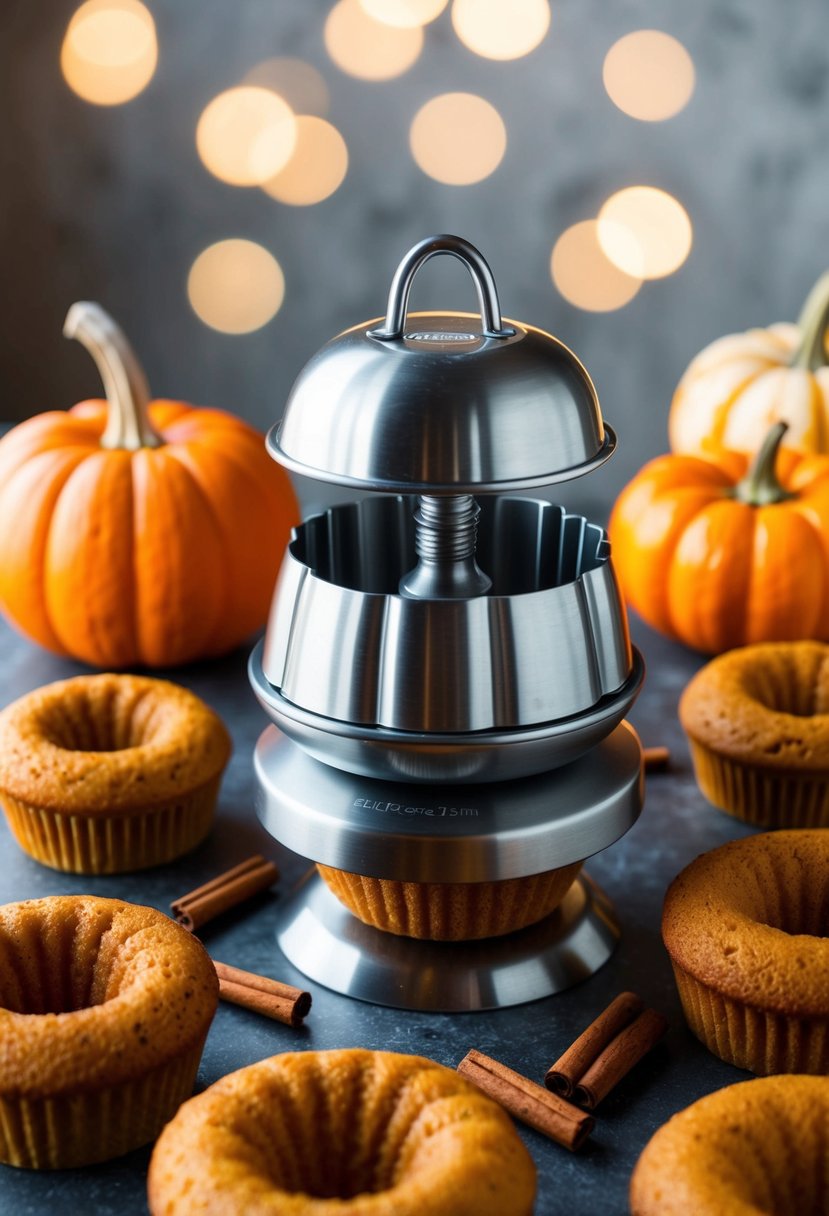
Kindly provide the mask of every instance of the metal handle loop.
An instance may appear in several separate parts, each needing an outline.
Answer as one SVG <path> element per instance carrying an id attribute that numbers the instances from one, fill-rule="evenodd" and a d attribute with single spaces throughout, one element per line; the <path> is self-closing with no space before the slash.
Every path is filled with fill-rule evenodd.
<path id="1" fill-rule="evenodd" d="M 476 289 L 481 317 L 483 337 L 506 338 L 514 335 L 514 329 L 502 325 L 497 289 L 490 267 L 478 249 L 462 238 L 447 233 L 423 239 L 411 248 L 398 265 L 391 284 L 384 327 L 368 331 L 368 336 L 383 340 L 402 339 L 404 330 L 410 291 L 415 274 L 430 258 L 443 253 L 451 254 L 460 260 L 469 272 Z"/>

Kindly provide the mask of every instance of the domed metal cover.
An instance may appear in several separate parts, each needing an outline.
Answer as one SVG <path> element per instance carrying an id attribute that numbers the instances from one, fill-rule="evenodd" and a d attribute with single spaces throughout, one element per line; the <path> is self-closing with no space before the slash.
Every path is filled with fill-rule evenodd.
<path id="1" fill-rule="evenodd" d="M 601 464 L 615 449 L 615 434 L 603 423 L 596 393 L 586 369 L 565 345 L 540 329 L 514 321 L 502 322 L 496 288 L 488 265 L 475 248 L 456 236 L 439 236 L 420 242 L 403 258 L 393 281 L 384 325 L 375 320 L 353 327 L 327 343 L 305 366 L 292 389 L 282 421 L 268 436 L 268 447 L 274 458 L 293 471 L 330 483 L 394 493 L 470 493 L 534 488 L 578 476 Z M 442 252 L 458 257 L 469 270 L 478 294 L 481 315 L 456 312 L 405 313 L 413 275 L 425 261 Z"/>

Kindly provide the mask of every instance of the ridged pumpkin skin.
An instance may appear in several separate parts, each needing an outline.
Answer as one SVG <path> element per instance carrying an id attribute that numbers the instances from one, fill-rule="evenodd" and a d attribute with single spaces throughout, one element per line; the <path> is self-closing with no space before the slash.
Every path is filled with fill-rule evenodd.
<path id="1" fill-rule="evenodd" d="M 664 455 L 647 464 L 622 492 L 613 509 L 609 525 L 614 565 L 626 600 L 651 627 L 695 649 L 712 654 L 755 642 L 804 639 L 829 640 L 829 458 L 783 450 L 776 455 L 776 485 L 795 497 L 754 506 L 734 497 L 737 486 L 749 472 L 749 459 L 741 453 L 725 452 L 710 458 Z"/>
<path id="2" fill-rule="evenodd" d="M 669 441 L 673 452 L 699 455 L 724 450 L 755 452 L 770 426 L 779 420 L 788 423 L 786 445 L 805 452 L 829 453 L 829 370 L 827 366 L 826 333 L 829 320 L 829 274 L 821 278 L 806 301 L 798 325 L 782 323 L 722 337 L 703 349 L 691 362 L 675 390 L 669 418 Z"/>
<path id="3" fill-rule="evenodd" d="M 161 445 L 126 449 L 100 446 L 110 410 L 106 401 L 86 401 L 65 412 L 48 412 L 23 422 L 0 440 L 0 609 L 22 632 L 49 650 L 101 667 L 168 667 L 227 652 L 264 624 L 278 567 L 298 509 L 288 478 L 267 456 L 260 433 L 228 413 L 159 400 L 150 405 L 146 416 Z"/>

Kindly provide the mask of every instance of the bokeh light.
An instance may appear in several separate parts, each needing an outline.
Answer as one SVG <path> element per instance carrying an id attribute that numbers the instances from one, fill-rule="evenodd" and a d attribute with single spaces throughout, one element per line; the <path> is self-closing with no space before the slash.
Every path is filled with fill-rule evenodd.
<path id="1" fill-rule="evenodd" d="M 190 270 L 187 287 L 190 304 L 200 319 L 209 327 L 228 334 L 243 334 L 259 329 L 277 313 L 284 299 L 284 277 L 279 263 L 263 246 L 245 239 L 228 239 L 209 246 L 197 257 Z"/>
<path id="2" fill-rule="evenodd" d="M 296 140 L 296 124 L 292 110 L 282 98 L 269 89 L 251 86 L 240 86 L 228 90 L 215 97 L 204 110 L 198 122 L 196 140 L 198 152 L 206 168 L 222 181 L 238 186 L 255 186 L 271 178 L 287 163 L 293 152 Z"/>
<path id="3" fill-rule="evenodd" d="M 510 60 L 526 55 L 538 46 L 547 33 L 550 23 L 550 9 L 548 0 L 453 0 L 452 21 L 457 36 L 468 49 L 483 57 L 498 60 Z"/>
<path id="4" fill-rule="evenodd" d="M 399 28 L 374 20 L 361 5 L 359 0 L 339 0 L 327 17 L 324 29 L 325 46 L 332 60 L 345 73 L 361 79 L 378 81 L 391 79 L 407 71 L 417 59 L 423 47 L 423 35 L 421 27 Z"/>
<path id="5" fill-rule="evenodd" d="M 345 177 L 348 166 L 348 151 L 344 140 L 337 128 L 325 120 L 314 116 L 301 115 L 296 118 L 297 139 L 293 154 L 283 169 L 273 178 L 262 184 L 262 188 L 272 197 L 283 203 L 296 206 L 311 205 L 326 199 L 336 191 Z"/>
<path id="6" fill-rule="evenodd" d="M 298 59 L 286 57 L 277 57 L 265 60 L 256 65 L 246 74 L 242 83 L 269 89 L 284 99 L 296 115 L 300 114 L 327 117 L 330 105 L 329 89 L 322 74 L 310 64 Z"/>
<path id="7" fill-rule="evenodd" d="M 676 38 L 657 30 L 639 30 L 620 38 L 608 51 L 603 67 L 603 79 L 606 90 L 614 104 L 627 115 L 643 121 L 660 121 L 672 117 L 684 108 L 693 93 L 695 78 L 693 61 L 684 46 Z"/>
<path id="8" fill-rule="evenodd" d="M 503 157 L 507 142 L 506 128 L 497 110 L 483 98 L 468 93 L 446 93 L 431 99 L 416 114 L 410 129 L 410 145 L 413 157 L 423 172 L 440 182 L 453 185 L 467 185 L 483 180 L 496 169 Z"/>
<path id="9" fill-rule="evenodd" d="M 692 246 L 693 232 L 689 216 L 677 199 L 663 191 L 652 187 L 638 186 L 621 190 L 610 197 L 601 208 L 598 217 L 598 239 L 604 253 L 619 269 L 632 276 L 653 279 L 663 277 L 676 271 L 686 260 Z"/>
<path id="10" fill-rule="evenodd" d="M 553 248 L 550 265 L 552 280 L 563 297 L 580 309 L 598 312 L 611 311 L 622 307 L 635 297 L 641 285 L 641 279 L 627 274 L 619 269 L 605 255 L 598 241 L 597 224 L 596 220 L 586 220 L 573 225 L 562 233 Z"/>
<path id="11" fill-rule="evenodd" d="M 360 0 L 360 4 L 369 16 L 377 21 L 400 28 L 410 28 L 427 24 L 435 20 L 446 7 L 448 0 Z"/>
<path id="12" fill-rule="evenodd" d="M 138 0 L 88 0 L 76 10 L 68 25 L 61 49 L 60 60 L 63 76 L 70 88 L 84 100 L 97 105 L 116 105 L 131 100 L 143 90 L 154 74 L 158 53 L 155 24 L 149 10 Z"/>

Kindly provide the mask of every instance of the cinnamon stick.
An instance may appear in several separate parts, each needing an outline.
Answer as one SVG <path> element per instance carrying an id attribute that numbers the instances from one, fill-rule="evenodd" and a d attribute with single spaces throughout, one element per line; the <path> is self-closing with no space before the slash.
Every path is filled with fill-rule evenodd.
<path id="1" fill-rule="evenodd" d="M 276 865 L 257 854 L 171 903 L 171 909 L 177 921 L 185 928 L 192 932 L 208 921 L 270 887 L 280 877 Z"/>
<path id="2" fill-rule="evenodd" d="M 472 1049 L 457 1066 L 457 1071 L 514 1116 L 571 1151 L 577 1150 L 591 1132 L 595 1122 L 592 1117 L 496 1060 Z"/>
<path id="3" fill-rule="evenodd" d="M 637 994 L 625 992 L 615 998 L 607 1008 L 598 1016 L 548 1070 L 545 1077 L 545 1086 L 563 1098 L 570 1098 L 576 1084 L 605 1047 L 644 1009 L 644 1002 Z"/>
<path id="4" fill-rule="evenodd" d="M 219 978 L 220 998 L 291 1026 L 298 1027 L 310 1010 L 312 1001 L 311 994 L 288 984 L 214 960 L 214 967 Z"/>
<path id="5" fill-rule="evenodd" d="M 600 1054 L 578 1082 L 573 1091 L 574 1101 L 592 1111 L 615 1086 L 656 1044 L 665 1034 L 668 1024 L 664 1016 L 652 1009 L 645 1009 L 634 1021 L 617 1035 Z"/>
<path id="6" fill-rule="evenodd" d="M 643 761 L 645 772 L 652 772 L 663 771 L 668 768 L 670 761 L 670 750 L 665 746 L 656 746 L 643 749 Z"/>

